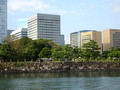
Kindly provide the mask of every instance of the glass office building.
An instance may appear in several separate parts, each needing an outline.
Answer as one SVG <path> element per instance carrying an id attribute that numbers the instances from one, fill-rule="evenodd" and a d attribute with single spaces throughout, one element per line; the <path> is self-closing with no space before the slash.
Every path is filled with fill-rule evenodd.
<path id="1" fill-rule="evenodd" d="M 7 35 L 7 0 L 0 0 L 0 43 L 2 43 L 2 42 L 5 38 Z"/>
<path id="2" fill-rule="evenodd" d="M 92 31 L 94 30 L 82 30 L 80 31 L 71 33 L 70 36 L 70 43 L 72 47 L 74 46 L 78 46 L 80 49 L 81 45 L 81 33 L 83 32 L 87 32 Z"/>

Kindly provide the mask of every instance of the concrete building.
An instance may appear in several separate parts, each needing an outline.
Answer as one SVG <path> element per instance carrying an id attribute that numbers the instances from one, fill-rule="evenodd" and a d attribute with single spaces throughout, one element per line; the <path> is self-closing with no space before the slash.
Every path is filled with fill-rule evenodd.
<path id="1" fill-rule="evenodd" d="M 0 0 L 0 43 L 2 43 L 2 42 L 5 38 L 7 35 L 7 0 Z"/>
<path id="2" fill-rule="evenodd" d="M 109 49 L 111 47 L 116 47 L 114 48 L 120 47 L 120 29 L 106 29 L 108 30 L 103 30 L 103 51 L 105 51 Z"/>
<path id="3" fill-rule="evenodd" d="M 102 54 L 102 35 L 100 31 L 91 31 L 89 32 L 85 32 L 81 33 L 81 45 L 85 44 L 83 43 L 87 43 L 91 40 L 95 40 L 93 41 L 97 42 L 98 46 L 101 48 L 100 51 Z"/>
<path id="4" fill-rule="evenodd" d="M 15 30 L 7 30 L 7 36 L 8 36 Z"/>
<path id="5" fill-rule="evenodd" d="M 13 39 L 16 40 L 21 39 L 23 37 L 27 37 L 27 28 L 20 28 L 18 29 L 13 31 L 10 35 L 13 35 Z"/>
<path id="6" fill-rule="evenodd" d="M 44 14 L 39 14 L 39 13 L 33 16 L 28 19 L 28 38 L 34 39 L 33 40 L 42 38 L 43 39 L 47 39 L 51 40 L 57 44 L 60 44 L 60 15 L 56 15 Z"/>
<path id="7" fill-rule="evenodd" d="M 64 35 L 60 35 L 60 45 L 63 46 L 65 45 Z"/>
<path id="8" fill-rule="evenodd" d="M 81 45 L 81 33 L 84 32 L 88 32 L 92 30 L 81 30 L 83 31 L 74 32 L 70 34 L 70 43 L 72 47 L 74 46 L 78 46 L 80 49 Z"/>

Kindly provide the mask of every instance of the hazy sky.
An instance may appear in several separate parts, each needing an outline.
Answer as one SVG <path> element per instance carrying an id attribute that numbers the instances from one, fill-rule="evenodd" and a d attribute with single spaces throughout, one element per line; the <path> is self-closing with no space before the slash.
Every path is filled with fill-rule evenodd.
<path id="1" fill-rule="evenodd" d="M 70 33 L 73 32 L 81 30 L 95 30 L 102 31 L 102 30 L 111 28 L 118 29 L 120 28 L 120 0 L 8 0 L 8 29 L 16 29 L 27 25 L 27 18 L 37 13 L 56 14 L 61 15 L 61 33 L 65 35 L 65 41 L 66 43 L 70 43 Z"/>

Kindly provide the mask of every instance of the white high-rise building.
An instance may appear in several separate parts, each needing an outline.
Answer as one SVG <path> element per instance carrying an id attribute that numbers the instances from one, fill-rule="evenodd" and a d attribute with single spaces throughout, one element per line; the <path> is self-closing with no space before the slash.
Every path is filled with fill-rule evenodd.
<path id="1" fill-rule="evenodd" d="M 27 28 L 20 28 L 18 29 L 13 31 L 10 35 L 12 35 L 14 40 L 16 40 L 20 39 L 24 37 L 27 37 Z"/>
<path id="2" fill-rule="evenodd" d="M 8 36 L 15 30 L 7 30 L 7 36 Z"/>
<path id="3" fill-rule="evenodd" d="M 0 43 L 2 43 L 2 42 L 5 38 L 7 35 L 7 0 L 0 0 Z"/>
<path id="4" fill-rule="evenodd" d="M 42 38 L 43 39 L 47 39 L 51 40 L 57 44 L 60 44 L 60 15 L 43 14 L 37 14 L 33 16 L 28 19 L 28 38 L 34 39 L 33 40 Z"/>

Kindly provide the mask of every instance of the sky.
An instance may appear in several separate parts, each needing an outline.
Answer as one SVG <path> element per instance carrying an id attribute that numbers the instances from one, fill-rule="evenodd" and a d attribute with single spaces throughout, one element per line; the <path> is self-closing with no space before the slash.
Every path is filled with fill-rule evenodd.
<path id="1" fill-rule="evenodd" d="M 102 31 L 106 29 L 120 29 L 120 0 L 8 0 L 8 29 L 14 30 L 27 25 L 27 18 L 28 18 L 37 13 L 53 14 L 60 15 L 61 17 L 61 34 L 64 34 L 65 36 L 65 43 L 68 44 L 70 43 L 70 33 L 82 30 L 93 30 Z"/>

